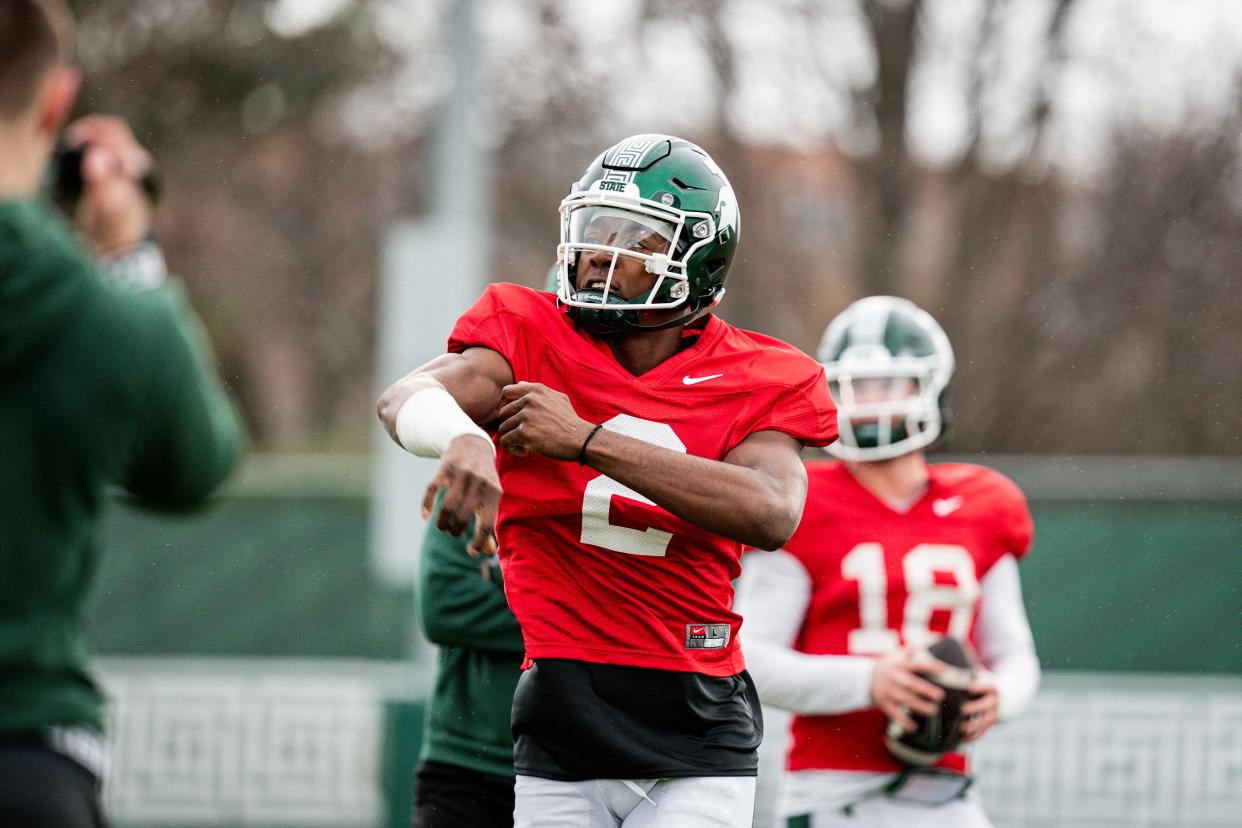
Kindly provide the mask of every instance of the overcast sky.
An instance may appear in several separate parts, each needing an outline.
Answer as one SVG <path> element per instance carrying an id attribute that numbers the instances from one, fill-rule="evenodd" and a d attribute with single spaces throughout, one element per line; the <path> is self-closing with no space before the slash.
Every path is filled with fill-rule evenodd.
<path id="1" fill-rule="evenodd" d="M 1065 68 L 1052 82 L 1056 106 L 1051 147 L 1058 161 L 1072 170 L 1088 170 L 1102 159 L 1110 126 L 1164 129 L 1216 116 L 1234 95 L 1233 81 L 1242 53 L 1242 2 L 1232 0 L 1080 0 L 1069 26 Z M 727 110 L 737 132 L 755 142 L 812 145 L 831 137 L 846 144 L 866 142 L 866 136 L 851 129 L 848 89 L 867 83 L 875 65 L 853 0 L 826 0 L 820 25 L 813 29 L 791 11 L 791 0 L 723 0 L 728 36 L 742 68 L 739 87 Z M 646 38 L 637 38 L 637 0 L 563 0 L 564 19 L 593 47 L 584 51 L 584 66 L 563 68 L 595 78 L 620 120 L 636 130 L 689 131 L 705 123 L 715 109 L 715 87 L 707 56 L 689 25 L 676 20 L 648 30 Z M 934 164 L 954 160 L 965 140 L 967 59 L 972 53 L 984 0 L 928 0 L 927 32 L 933 46 L 913 76 L 909 140 L 918 154 Z M 436 0 L 381 0 L 381 22 L 388 41 L 407 55 L 407 73 L 386 88 L 359 97 L 345 117 L 374 124 L 378 131 L 411 128 L 411 121 L 423 123 L 437 93 L 431 54 L 438 38 Z M 998 164 L 1021 148 L 1012 128 L 1037 87 L 1050 0 L 1011 0 L 1002 21 L 1003 48 L 991 56 L 984 99 L 986 145 Z M 508 71 L 528 59 L 539 31 L 531 4 L 516 0 L 477 0 L 481 52 L 493 70 Z M 279 0 L 268 19 L 278 33 L 293 34 L 321 24 L 354 0 Z M 538 109 L 541 91 L 533 88 L 494 103 L 493 122 L 500 124 Z"/>

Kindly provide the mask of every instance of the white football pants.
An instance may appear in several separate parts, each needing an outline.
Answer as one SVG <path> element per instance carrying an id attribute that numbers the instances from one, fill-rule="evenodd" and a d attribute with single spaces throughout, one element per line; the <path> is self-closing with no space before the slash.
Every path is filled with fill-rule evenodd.
<path id="1" fill-rule="evenodd" d="M 696 777 L 668 779 L 561 781 L 518 775 L 515 784 L 514 828 L 752 828 L 756 777 Z"/>
<path id="2" fill-rule="evenodd" d="M 978 797 L 968 792 L 964 798 L 943 805 L 930 806 L 898 801 L 881 796 L 868 798 L 852 806 L 852 813 L 847 815 L 839 811 L 811 814 L 808 828 L 993 828 Z M 786 821 L 778 821 L 779 828 L 786 828 Z"/>

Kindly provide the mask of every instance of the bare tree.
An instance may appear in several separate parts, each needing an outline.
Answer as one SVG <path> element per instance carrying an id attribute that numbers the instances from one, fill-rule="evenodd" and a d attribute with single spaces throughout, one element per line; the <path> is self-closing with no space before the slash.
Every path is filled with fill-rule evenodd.
<path id="1" fill-rule="evenodd" d="M 1033 6 L 1013 0 L 853 0 L 847 3 L 641 0 L 605 32 L 583 24 L 581 6 L 561 0 L 506 5 L 513 31 L 495 32 L 483 52 L 490 118 L 486 130 L 497 155 L 494 273 L 497 277 L 539 285 L 556 254 L 556 205 L 595 152 L 628 131 L 667 129 L 658 117 L 630 124 L 616 109 L 618 82 L 658 95 L 673 86 L 654 67 L 670 54 L 661 26 L 677 32 L 675 55 L 709 76 L 661 102 L 669 113 L 693 103 L 705 117 L 685 136 L 706 146 L 729 173 L 743 207 L 743 239 L 721 312 L 734 323 L 772 333 L 810 350 L 827 322 L 851 300 L 872 292 L 907 295 L 938 315 L 959 353 L 954 399 L 960 450 L 1238 452 L 1227 404 L 1241 393 L 1234 259 L 1242 244 L 1237 110 L 1157 132 L 1119 121 L 1111 135 L 1111 163 L 1078 180 L 1063 175 L 1054 155 L 1064 72 L 1099 72 L 1066 45 L 1085 4 L 1048 0 L 1020 55 L 1032 78 L 1028 88 L 1013 87 L 1009 22 Z M 200 3 L 189 0 L 78 0 L 89 83 L 82 106 L 130 116 L 163 163 L 172 185 L 159 230 L 175 266 L 185 275 L 264 445 L 359 444 L 367 434 L 375 254 L 382 225 L 393 213 L 420 211 L 426 191 L 424 140 L 438 94 L 435 48 L 394 50 L 374 17 L 381 0 L 355 0 L 337 17 L 298 34 L 273 32 L 264 0 Z M 948 60 L 964 126 L 952 157 L 931 162 L 917 148 L 929 72 Z M 758 90 L 780 100 L 784 123 L 815 125 L 790 139 L 755 140 L 753 117 L 741 104 Z M 759 12 L 779 37 L 755 48 L 737 18 Z M 431 4 L 398 5 L 429 27 L 436 18 Z M 831 126 L 813 117 L 817 105 L 841 110 Z M 994 112 L 997 96 L 1007 96 L 1003 123 Z"/>

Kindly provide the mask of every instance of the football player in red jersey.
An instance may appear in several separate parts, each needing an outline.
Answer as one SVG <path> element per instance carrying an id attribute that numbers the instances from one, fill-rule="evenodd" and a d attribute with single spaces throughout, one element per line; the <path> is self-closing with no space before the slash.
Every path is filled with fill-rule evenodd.
<path id="1" fill-rule="evenodd" d="M 808 463 L 809 488 L 803 521 L 783 550 L 748 554 L 737 607 L 747 618 L 744 647 L 763 702 L 795 713 L 779 809 L 788 826 L 938 826 L 965 828 L 990 825 L 976 797 L 969 793 L 965 755 L 947 752 L 932 768 L 907 768 L 885 747 L 888 722 L 913 732 L 915 716 L 935 716 L 944 691 L 934 681 L 947 667 L 922 653 L 936 639 L 950 635 L 973 646 L 983 667 L 970 685 L 961 737 L 970 742 L 1026 707 L 1037 689 L 1040 671 L 1022 600 L 1017 565 L 1032 541 L 1032 524 L 1024 497 L 1013 482 L 993 470 L 964 463 L 927 464 L 923 451 L 942 434 L 944 392 L 955 365 L 947 337 L 932 317 L 906 300 L 873 296 L 854 303 L 827 328 L 819 353 L 837 404 L 841 439 L 827 450 L 840 459 Z"/>
<path id="2" fill-rule="evenodd" d="M 784 342 L 732 327 L 708 312 L 720 299 L 738 241 L 739 213 L 732 189 L 720 169 L 700 147 L 669 135 L 637 135 L 600 154 L 562 203 L 558 294 L 495 283 L 458 321 L 445 354 L 398 381 L 380 398 L 380 416 L 393 438 L 412 453 L 442 458 L 423 508 L 445 490 L 438 526 L 459 534 L 477 516 L 472 548 L 487 553 L 498 543 L 509 602 L 522 628 L 527 658 L 514 700 L 516 826 L 750 826 L 762 713 L 736 641 L 741 619 L 732 609 L 732 580 L 739 575 L 742 545 L 771 549 L 786 543 L 799 521 L 807 487 L 800 447 L 830 443 L 836 436 L 834 407 L 821 366 Z"/>

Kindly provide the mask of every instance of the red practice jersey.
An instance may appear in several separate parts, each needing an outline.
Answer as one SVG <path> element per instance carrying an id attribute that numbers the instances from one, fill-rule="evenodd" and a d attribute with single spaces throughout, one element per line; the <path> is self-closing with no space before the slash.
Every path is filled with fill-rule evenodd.
<path id="1" fill-rule="evenodd" d="M 638 493 L 588 467 L 531 454 L 518 458 L 500 449 L 498 463 L 503 491 L 496 525 L 507 598 L 522 628 L 528 659 L 555 658 L 728 676 L 745 668 L 736 638 L 741 618 L 732 611 L 732 581 L 740 574 L 740 545 L 682 521 Z M 678 452 L 719 460 L 754 432 L 776 429 L 810 445 L 824 446 L 836 438 L 835 410 L 820 366 L 808 356 L 778 340 L 735 328 L 712 315 L 696 342 L 642 376 L 634 377 L 618 363 L 605 342 L 580 330 L 550 294 L 510 284 L 493 284 L 458 322 L 448 342 L 451 353 L 481 345 L 506 357 L 517 381 L 539 382 L 567 395 L 581 418 L 616 432 Z"/>
<path id="2" fill-rule="evenodd" d="M 979 604 L 980 580 L 1006 553 L 1021 558 L 1031 546 L 1033 527 L 1024 496 L 1014 483 L 996 471 L 968 464 L 931 465 L 928 491 L 905 513 L 897 512 L 865 489 L 839 461 L 808 463 L 809 489 L 802 522 L 785 549 L 799 559 L 811 577 L 812 589 L 809 606 L 794 648 L 808 654 L 878 656 L 903 645 L 918 649 L 949 633 L 972 644 Z M 877 708 L 834 715 L 801 715 L 793 718 L 789 770 L 813 769 L 895 771 L 902 767 L 884 747 L 885 715 Z M 940 764 L 964 770 L 965 756 L 948 753 Z"/>

